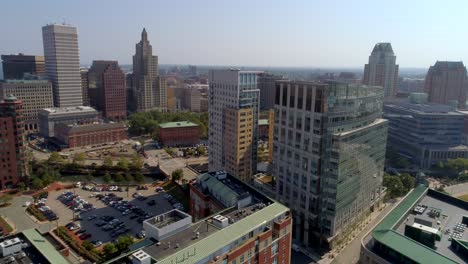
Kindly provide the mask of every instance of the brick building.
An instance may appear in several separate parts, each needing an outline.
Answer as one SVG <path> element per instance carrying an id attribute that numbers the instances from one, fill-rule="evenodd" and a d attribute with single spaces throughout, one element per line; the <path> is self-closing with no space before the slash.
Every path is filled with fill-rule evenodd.
<path id="1" fill-rule="evenodd" d="M 61 123 L 55 125 L 55 137 L 61 142 L 65 144 L 70 148 L 79 147 L 90 145 L 100 144 L 124 140 L 128 138 L 125 132 L 125 128 L 123 124 L 117 123 L 87 124 L 89 125 L 69 125 Z"/>
<path id="2" fill-rule="evenodd" d="M 0 103 L 0 178 L 0 189 L 10 188 L 15 185 L 21 177 L 25 176 L 26 170 L 24 150 L 24 128 L 22 112 L 23 103 L 14 96 L 10 96 L 5 98 L 3 102 Z"/>
<path id="3" fill-rule="evenodd" d="M 200 128 L 197 124 L 187 121 L 181 121 L 179 122 L 172 122 L 164 123 L 159 125 L 159 138 L 162 144 L 166 146 L 192 146 L 197 144 L 200 140 Z"/>
<path id="4" fill-rule="evenodd" d="M 90 104 L 103 114 L 103 117 L 113 120 L 120 120 L 126 118 L 127 105 L 126 76 L 120 68 L 117 61 L 93 61 L 93 64 L 88 72 L 88 95 L 90 98 Z"/>

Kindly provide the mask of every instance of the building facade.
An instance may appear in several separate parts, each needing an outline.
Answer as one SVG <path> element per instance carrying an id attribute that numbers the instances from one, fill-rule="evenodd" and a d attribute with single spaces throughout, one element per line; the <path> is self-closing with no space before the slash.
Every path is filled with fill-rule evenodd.
<path id="1" fill-rule="evenodd" d="M 102 117 L 112 120 L 118 121 L 126 118 L 127 109 L 126 88 L 126 82 L 125 75 L 119 66 L 117 61 L 94 61 L 88 72 L 88 88 L 91 106 L 102 112 Z"/>
<path id="2" fill-rule="evenodd" d="M 82 91 L 80 69 L 80 63 L 78 43 L 78 36 L 76 27 L 67 25 L 52 24 L 42 27 L 42 29 L 45 63 L 46 73 L 49 79 L 52 83 L 54 94 L 54 107 L 70 107 L 83 105 Z"/>
<path id="3" fill-rule="evenodd" d="M 466 104 L 468 89 L 468 80 L 466 67 L 464 66 L 463 62 L 441 61 L 437 61 L 434 66 L 430 67 L 425 79 L 424 90 L 428 95 L 429 102 L 443 104 L 450 104 L 462 109 L 466 109 Z"/>
<path id="4" fill-rule="evenodd" d="M 1 58 L 2 59 L 3 75 L 5 80 L 10 79 L 23 79 L 26 74 L 41 76 L 45 76 L 45 64 L 43 56 L 25 55 L 21 53 L 16 55 L 2 55 Z"/>
<path id="5" fill-rule="evenodd" d="M 97 121 L 98 113 L 95 109 L 87 106 L 80 106 L 76 107 L 50 108 L 40 110 L 39 115 L 39 131 L 42 136 L 48 138 L 54 137 L 55 125 L 60 123 L 69 124 L 89 124 L 93 123 Z"/>
<path id="6" fill-rule="evenodd" d="M 147 33 L 145 29 L 143 29 L 140 42 L 136 44 L 136 52 L 133 58 L 133 73 L 134 97 L 136 105 L 135 107 L 136 111 L 141 112 L 152 110 L 156 110 L 166 111 L 167 107 L 167 95 L 165 81 L 159 77 L 158 56 L 153 56 L 152 47 L 148 39 Z"/>
<path id="7" fill-rule="evenodd" d="M 196 124 L 191 122 L 185 121 L 178 122 L 173 122 L 163 123 L 159 125 L 159 139 L 164 146 L 194 146 L 200 142 L 200 127 Z"/>
<path id="8" fill-rule="evenodd" d="M 97 124 L 75 125 L 69 125 L 61 123 L 54 126 L 54 135 L 61 143 L 65 144 L 70 148 L 80 147 L 99 144 L 121 141 L 127 139 L 124 125 L 120 123 L 103 123 Z"/>
<path id="9" fill-rule="evenodd" d="M 389 120 L 388 141 L 388 148 L 392 151 L 410 160 L 411 163 L 423 169 L 428 169 L 433 165 L 441 161 L 444 162 L 448 159 L 463 158 L 468 158 L 468 148 L 464 143 L 463 139 L 464 119 L 463 113 L 458 112 L 451 106 L 427 102 L 427 94 L 422 93 L 418 94 L 413 93 L 408 100 L 391 102 L 387 102 L 384 106 L 384 117 Z"/>
<path id="10" fill-rule="evenodd" d="M 22 177 L 26 176 L 25 144 L 24 135 L 24 128 L 22 112 L 22 102 L 12 95 L 4 99 L 0 104 L 0 167 L 2 168 L 0 171 L 0 188 L 2 189 L 14 187 Z"/>
<path id="11" fill-rule="evenodd" d="M 352 231 L 353 226 L 360 221 L 372 210 L 376 207 L 383 196 L 382 184 L 387 132 L 387 121 L 382 119 L 383 89 L 379 87 L 334 82 L 322 83 L 286 81 L 278 81 L 276 93 L 273 154 L 273 171 L 276 178 L 276 190 L 277 198 L 292 210 L 294 219 L 295 237 L 305 247 L 333 248 Z"/>
<path id="12" fill-rule="evenodd" d="M 284 77 L 267 73 L 261 73 L 258 77 L 258 87 L 260 91 L 260 109 L 263 110 L 269 110 L 274 108 L 275 102 L 275 87 L 276 89 L 275 83 L 276 81 L 281 80 L 288 79 Z"/>
<path id="13" fill-rule="evenodd" d="M 0 83 L 0 98 L 5 98 L 12 95 L 22 101 L 23 105 L 22 110 L 24 130 L 28 132 L 34 132 L 39 130 L 39 119 L 38 114 L 41 109 L 53 107 L 53 97 L 52 86 L 50 82 L 46 80 L 6 80 Z"/>
<path id="14" fill-rule="evenodd" d="M 364 72 L 363 84 L 375 86 L 380 86 L 384 88 L 384 98 L 389 98 L 394 97 L 398 90 L 398 75 L 399 67 L 396 63 L 396 57 L 394 54 L 392 47 L 390 43 L 377 43 L 372 51 L 371 55 L 369 57 L 369 63 L 365 65 Z"/>
<path id="15" fill-rule="evenodd" d="M 228 172 L 235 176 L 237 172 L 243 172 L 241 177 L 246 180 L 252 180 L 251 178 L 256 171 L 257 157 L 258 126 L 259 106 L 259 98 L 260 92 L 257 86 L 257 75 L 262 72 L 252 71 L 244 71 L 229 69 L 231 70 L 213 70 L 209 72 L 209 105 L 208 109 L 209 123 L 209 171 L 222 170 L 229 170 Z M 233 146 L 233 141 L 243 145 L 242 149 Z"/>
<path id="16" fill-rule="evenodd" d="M 81 83 L 83 99 L 83 106 L 90 106 L 90 100 L 88 92 L 89 87 L 88 84 L 88 69 L 86 68 L 80 68 L 81 79 Z"/>

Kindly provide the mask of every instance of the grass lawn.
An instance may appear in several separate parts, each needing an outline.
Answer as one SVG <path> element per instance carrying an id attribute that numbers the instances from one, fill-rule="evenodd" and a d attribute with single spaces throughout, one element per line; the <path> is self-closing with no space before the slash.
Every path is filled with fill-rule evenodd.
<path id="1" fill-rule="evenodd" d="M 4 233 L 6 230 L 6 233 L 10 233 L 14 230 L 13 229 L 1 216 L 0 219 L 0 227 L 1 225 L 4 229 Z"/>
<path id="2" fill-rule="evenodd" d="M 180 202 L 181 202 L 185 209 L 188 210 L 189 202 L 188 196 L 185 194 L 181 187 L 180 187 L 175 183 L 171 181 L 166 181 L 168 182 L 164 183 L 162 187 L 163 187 L 166 192 L 170 194 L 174 197 Z"/>
<path id="3" fill-rule="evenodd" d="M 466 194 L 464 195 L 460 196 L 457 198 L 468 202 L 468 194 Z"/>

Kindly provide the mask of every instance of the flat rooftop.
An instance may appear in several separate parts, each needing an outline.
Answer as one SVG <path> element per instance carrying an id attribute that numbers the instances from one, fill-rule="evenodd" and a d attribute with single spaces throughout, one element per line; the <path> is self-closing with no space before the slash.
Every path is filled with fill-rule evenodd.
<path id="1" fill-rule="evenodd" d="M 468 259 L 456 253 L 451 247 L 451 242 L 453 238 L 463 241 L 468 241 L 468 228 L 462 228 L 461 224 L 463 216 L 468 216 L 468 203 L 445 194 L 429 189 L 421 185 L 416 188 L 403 199 L 376 227 L 372 232 L 372 236 L 375 240 L 384 245 L 418 263 L 466 263 Z M 439 231 L 441 237 L 440 241 L 436 241 L 433 249 L 405 235 L 405 225 L 416 226 L 425 231 L 431 233 Z M 438 212 L 439 216 L 432 214 Z"/>
<path id="2" fill-rule="evenodd" d="M 200 126 L 192 122 L 186 121 L 181 121 L 179 122 L 169 122 L 160 124 L 158 125 L 162 128 L 173 128 L 190 127 L 196 127 Z"/>
<path id="3" fill-rule="evenodd" d="M 62 107 L 46 108 L 42 110 L 46 112 L 50 115 L 59 114 L 81 113 L 88 112 L 92 112 L 97 114 L 97 112 L 94 108 L 87 106 L 76 106 L 74 107 Z"/>

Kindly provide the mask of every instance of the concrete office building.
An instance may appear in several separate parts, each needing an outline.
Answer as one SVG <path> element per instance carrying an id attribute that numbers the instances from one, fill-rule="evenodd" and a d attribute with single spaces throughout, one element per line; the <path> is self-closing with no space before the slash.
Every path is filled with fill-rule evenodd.
<path id="1" fill-rule="evenodd" d="M 200 94 L 200 90 L 195 88 L 189 88 L 191 87 L 187 88 L 183 88 L 183 100 L 182 104 L 183 108 L 193 112 L 201 112 L 200 103 L 201 98 Z"/>
<path id="2" fill-rule="evenodd" d="M 80 106 L 76 107 L 50 108 L 43 109 L 39 113 L 39 129 L 40 133 L 43 137 L 50 138 L 54 137 L 55 125 L 60 123 L 67 124 L 80 124 L 78 125 L 86 124 L 90 124 L 97 121 L 98 113 L 95 109 L 87 106 Z"/>
<path id="3" fill-rule="evenodd" d="M 397 91 L 398 85 L 398 75 L 399 67 L 396 63 L 396 57 L 394 54 L 392 47 L 390 43 L 377 43 L 372 51 L 371 55 L 369 57 L 369 63 L 365 65 L 364 72 L 363 84 L 375 86 L 380 86 L 384 88 L 384 98 L 389 98 L 394 97 Z"/>
<path id="4" fill-rule="evenodd" d="M 274 108 L 275 100 L 275 82 L 279 80 L 283 80 L 288 79 L 285 77 L 271 74 L 267 73 L 262 73 L 258 75 L 258 88 L 260 91 L 260 109 L 263 110 L 269 110 Z"/>
<path id="5" fill-rule="evenodd" d="M 444 162 L 448 159 L 454 159 L 459 157 L 468 158 L 468 148 L 463 141 L 464 117 L 462 113 L 455 111 L 454 107 L 446 105 L 430 103 L 427 102 L 427 94 L 420 93 L 418 94 L 411 94 L 409 99 L 401 101 L 394 101 L 385 103 L 384 108 L 384 117 L 389 120 L 388 141 L 388 148 L 400 155 L 407 158 L 415 165 L 423 169 L 428 169 L 433 165 L 440 161 Z"/>
<path id="6" fill-rule="evenodd" d="M 148 39 L 147 33 L 145 29 L 143 29 L 140 42 L 136 44 L 136 52 L 133 58 L 133 73 L 134 97 L 136 105 L 135 106 L 136 111 L 141 112 L 153 110 L 167 111 L 167 96 L 165 80 L 159 77 L 158 56 L 153 56 L 152 47 Z"/>
<path id="7" fill-rule="evenodd" d="M 44 56 L 25 55 L 21 53 L 15 55 L 1 55 L 2 62 L 3 74 L 5 80 L 10 79 L 23 79 L 25 74 L 28 74 L 40 76 L 45 76 L 45 67 Z"/>
<path id="8" fill-rule="evenodd" d="M 384 194 L 382 186 L 387 130 L 387 121 L 382 119 L 383 89 L 379 87 L 333 82 L 321 83 L 294 81 L 278 81 L 276 93 L 273 154 L 273 171 L 276 178 L 277 199 L 292 210 L 294 219 L 295 237 L 306 248 L 335 248 L 369 212 L 379 206 Z"/>
<path id="9" fill-rule="evenodd" d="M 70 107 L 83 105 L 81 80 L 80 71 L 80 63 L 78 43 L 78 36 L 76 27 L 68 25 L 50 24 L 42 28 L 43 41 L 46 73 L 49 79 L 52 83 L 54 94 L 54 107 Z"/>
<path id="10" fill-rule="evenodd" d="M 468 233 L 466 229 L 468 222 L 468 202 L 453 197 L 447 194 L 429 189 L 421 184 L 400 200 L 396 207 L 383 218 L 374 229 L 368 232 L 361 240 L 361 249 L 359 263 L 368 264 L 413 263 L 423 264 L 430 263 L 445 264 L 468 263 Z"/>
<path id="11" fill-rule="evenodd" d="M 26 176 L 25 144 L 24 135 L 24 128 L 22 110 L 23 106 L 22 102 L 13 96 L 7 96 L 0 104 L 0 157 L 1 155 L 0 164 L 1 169 L 0 172 L 0 190 L 14 187 L 22 177 Z"/>
<path id="12" fill-rule="evenodd" d="M 53 107 L 53 97 L 52 86 L 50 82 L 46 80 L 6 80 L 0 83 L 0 98 L 5 98 L 12 95 L 22 101 L 23 105 L 22 109 L 23 115 L 24 130 L 28 132 L 34 132 L 39 130 L 39 121 L 38 114 L 41 109 Z"/>
<path id="13" fill-rule="evenodd" d="M 62 123 L 59 123 L 54 126 L 54 135 L 57 140 L 66 147 L 72 148 L 114 142 L 118 142 L 127 139 L 125 127 L 122 123 L 104 123 L 96 124 L 74 125 L 70 125 Z"/>
<path id="14" fill-rule="evenodd" d="M 253 175 L 256 171 L 257 159 L 259 96 L 260 92 L 257 86 L 257 75 L 261 72 L 253 71 L 244 71 L 229 69 L 231 70 L 211 70 L 209 73 L 209 107 L 208 111 L 209 121 L 209 171 L 221 170 L 225 170 L 229 173 L 247 182 L 251 181 Z"/>
<path id="15" fill-rule="evenodd" d="M 126 82 L 125 75 L 119 66 L 117 61 L 94 61 L 88 72 L 88 90 L 90 99 L 90 103 L 92 107 L 101 112 L 103 117 L 115 121 L 121 120 L 126 118 L 127 109 L 126 88 Z"/>
<path id="16" fill-rule="evenodd" d="M 86 68 L 80 68 L 81 79 L 81 83 L 83 99 L 83 106 L 90 106 L 90 100 L 88 92 L 89 87 L 88 84 L 88 69 Z"/>
<path id="17" fill-rule="evenodd" d="M 462 62 L 444 61 L 437 61 L 435 65 L 430 67 L 425 79 L 424 90 L 428 95 L 429 102 L 443 104 L 450 104 L 455 106 L 460 109 L 466 109 L 466 104 L 468 89 L 468 81 L 466 68 Z"/>

